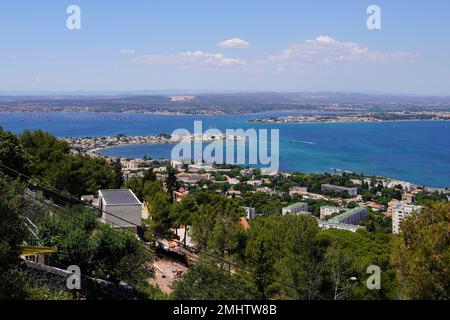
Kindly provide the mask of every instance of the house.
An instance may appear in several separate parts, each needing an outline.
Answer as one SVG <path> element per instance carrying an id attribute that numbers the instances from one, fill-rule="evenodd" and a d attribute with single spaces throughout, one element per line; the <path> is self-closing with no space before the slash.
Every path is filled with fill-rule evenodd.
<path id="1" fill-rule="evenodd" d="M 293 214 L 297 215 L 304 214 L 310 214 L 308 211 L 308 204 L 306 203 L 300 202 L 289 206 L 282 208 L 282 214 L 284 215 Z"/>
<path id="2" fill-rule="evenodd" d="M 179 191 L 174 191 L 173 194 L 174 198 L 176 202 L 179 202 L 185 197 L 189 194 L 189 191 L 184 188 L 180 188 Z"/>
<path id="3" fill-rule="evenodd" d="M 251 187 L 255 187 L 255 188 L 260 186 L 262 185 L 262 181 L 260 180 L 251 180 L 246 182 L 247 184 L 253 186 Z"/>
<path id="4" fill-rule="evenodd" d="M 106 223 L 114 227 L 125 228 L 135 228 L 141 225 L 142 213 L 142 204 L 132 191 L 128 189 L 112 189 L 108 190 L 99 190 L 98 194 L 99 204 L 99 208 L 102 213 L 102 220 Z"/>
<path id="5" fill-rule="evenodd" d="M 185 165 L 183 161 L 176 160 L 172 160 L 170 163 L 171 167 L 172 167 L 180 171 L 183 171 Z"/>
<path id="6" fill-rule="evenodd" d="M 198 162 L 194 164 L 190 164 L 188 167 L 188 171 L 192 173 L 197 173 L 203 171 L 207 172 L 211 172 L 215 171 L 213 167 L 210 165 L 199 162 Z"/>
<path id="7" fill-rule="evenodd" d="M 239 223 L 242 227 L 244 230 L 248 230 L 250 227 L 248 221 L 245 217 L 241 217 L 239 221 Z"/>
<path id="8" fill-rule="evenodd" d="M 238 179 L 229 177 L 230 176 L 225 175 L 224 176 L 227 180 L 227 182 L 231 185 L 238 185 L 240 183 Z"/>
<path id="9" fill-rule="evenodd" d="M 362 181 L 358 179 L 350 179 L 350 183 L 351 182 L 355 185 L 361 185 L 362 183 Z"/>
<path id="10" fill-rule="evenodd" d="M 372 208 L 372 211 L 383 211 L 387 208 L 384 205 L 376 203 L 377 202 L 369 201 L 368 201 L 364 203 L 366 204 L 366 205 Z"/>
<path id="11" fill-rule="evenodd" d="M 240 170 L 240 175 L 245 176 L 249 176 L 253 174 L 253 169 L 249 168 L 250 169 L 244 169 Z"/>
<path id="12" fill-rule="evenodd" d="M 242 195 L 241 191 L 237 190 L 228 190 L 226 193 L 227 196 L 230 197 L 241 197 L 241 193 Z"/>
<path id="13" fill-rule="evenodd" d="M 207 173 L 203 174 L 195 173 L 181 173 L 177 175 L 177 179 L 182 182 L 187 184 L 194 185 L 198 183 L 203 180 L 212 180 L 212 178 L 211 174 Z"/>
<path id="14" fill-rule="evenodd" d="M 294 187 L 290 189 L 289 194 L 290 196 L 299 195 L 303 195 L 307 193 L 308 192 L 306 187 Z"/>
<path id="15" fill-rule="evenodd" d="M 264 193 L 269 194 L 270 194 L 274 191 L 271 188 L 267 187 L 260 187 L 255 190 L 258 192 Z"/>

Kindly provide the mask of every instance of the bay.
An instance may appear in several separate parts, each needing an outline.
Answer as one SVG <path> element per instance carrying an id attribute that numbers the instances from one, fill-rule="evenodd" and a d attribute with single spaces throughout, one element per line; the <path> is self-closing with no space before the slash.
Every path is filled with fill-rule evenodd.
<path id="1" fill-rule="evenodd" d="M 71 137 L 100 136 L 123 134 L 128 135 L 151 135 L 163 133 L 171 133 L 176 129 L 184 128 L 193 133 L 194 121 L 203 121 L 203 129 L 216 128 L 224 132 L 228 129 L 248 128 L 263 129 L 280 129 L 280 170 L 288 172 L 294 171 L 309 172 L 331 172 L 332 168 L 390 177 L 433 187 L 450 187 L 450 122 L 440 121 L 417 121 L 370 123 L 327 123 L 305 124 L 279 124 L 251 123 L 247 121 L 258 117 L 283 116 L 283 113 L 276 113 L 257 115 L 193 116 L 182 115 L 178 116 L 133 114 L 74 113 L 0 113 L 0 124 L 4 129 L 19 133 L 26 129 L 42 129 L 60 137 L 64 136 Z M 114 147 L 103 150 L 103 155 L 133 158 L 149 155 L 153 158 L 169 158 L 173 145 L 146 145 Z"/>

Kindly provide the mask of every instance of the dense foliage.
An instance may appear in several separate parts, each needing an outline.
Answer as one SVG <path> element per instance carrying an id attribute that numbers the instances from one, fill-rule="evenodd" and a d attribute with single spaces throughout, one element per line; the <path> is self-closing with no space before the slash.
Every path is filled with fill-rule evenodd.
<path id="1" fill-rule="evenodd" d="M 399 288 L 398 292 L 399 298 L 406 299 L 430 299 L 449 300 L 450 294 L 450 203 L 431 203 L 426 209 L 419 213 L 410 216 L 401 223 L 402 232 L 394 243 L 392 258 L 399 282 Z"/>

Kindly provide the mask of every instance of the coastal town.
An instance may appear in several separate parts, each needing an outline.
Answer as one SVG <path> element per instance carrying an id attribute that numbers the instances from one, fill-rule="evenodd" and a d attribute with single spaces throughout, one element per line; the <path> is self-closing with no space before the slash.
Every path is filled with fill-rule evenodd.
<path id="1" fill-rule="evenodd" d="M 403 111 L 399 112 L 382 112 L 348 113 L 327 114 L 305 115 L 292 115 L 280 117 L 266 117 L 250 120 L 250 122 L 265 123 L 332 123 L 339 122 L 343 123 L 372 122 L 403 121 L 446 121 L 450 120 L 450 112 L 436 112 L 426 111 L 414 112 Z"/>
<path id="2" fill-rule="evenodd" d="M 225 141 L 239 141 L 243 138 L 239 136 L 235 136 L 223 134 L 211 135 L 206 134 L 198 135 L 193 134 L 187 135 L 180 135 L 158 134 L 160 135 L 136 136 L 129 136 L 123 135 L 100 137 L 63 137 L 59 140 L 66 142 L 70 147 L 72 152 L 75 153 L 93 155 L 98 155 L 98 151 L 105 148 L 119 146 L 134 145 L 157 144 L 167 144 L 183 142 L 202 142 Z"/>
<path id="3" fill-rule="evenodd" d="M 174 160 L 128 159 L 106 158 L 109 163 L 120 163 L 123 182 L 123 190 L 100 191 L 96 194 L 82 196 L 82 200 L 100 208 L 103 212 L 103 220 L 107 223 L 112 220 L 117 227 L 128 228 L 147 223 L 152 215 L 152 202 L 146 198 L 136 202 L 141 205 L 138 210 L 130 210 L 129 199 L 120 204 L 116 202 L 114 206 L 123 206 L 123 219 L 135 221 L 132 225 L 109 216 L 102 193 L 119 193 L 128 192 L 131 198 L 138 199 L 136 185 L 147 177 L 150 172 L 162 184 L 165 192 L 171 192 L 175 203 L 182 203 L 189 195 L 201 192 L 206 192 L 238 202 L 246 215 L 241 216 L 238 223 L 244 230 L 249 231 L 253 221 L 259 217 L 282 216 L 291 215 L 313 217 L 322 230 L 340 230 L 354 232 L 382 232 L 394 234 L 401 234 L 401 222 L 412 213 L 421 211 L 423 201 L 427 199 L 439 199 L 443 201 L 450 201 L 450 189 L 429 188 L 394 179 L 342 172 L 319 174 L 283 173 L 264 175 L 259 169 L 239 166 L 198 163 Z M 188 270 L 185 264 L 160 256 L 153 264 L 156 274 L 152 282 L 167 294 L 171 294 L 173 284 Z M 195 243 L 189 224 L 171 230 L 172 239 L 154 238 L 168 251 L 182 256 L 186 254 L 185 244 L 194 249 Z M 170 185 L 176 179 L 176 188 Z"/>
<path id="4" fill-rule="evenodd" d="M 363 222 L 370 212 L 380 214 L 387 218 L 392 219 L 392 233 L 399 233 L 399 223 L 403 218 L 405 212 L 412 212 L 421 208 L 416 203 L 416 196 L 437 194 L 444 199 L 450 201 L 450 190 L 443 188 L 432 188 L 390 178 L 371 176 L 339 171 L 321 174 L 279 173 L 267 175 L 261 173 L 259 169 L 227 165 L 215 165 L 202 162 L 198 163 L 165 159 L 137 159 L 104 157 L 111 163 L 118 161 L 121 166 L 125 184 L 131 180 L 144 178 L 145 172 L 149 170 L 154 172 L 158 180 L 165 184 L 171 169 L 176 171 L 176 178 L 180 185 L 178 190 L 173 190 L 173 196 L 176 201 L 180 201 L 192 191 L 198 189 L 209 190 L 221 195 L 234 199 L 239 199 L 248 204 L 245 199 L 246 193 L 259 194 L 264 197 L 266 201 L 277 203 L 268 211 L 260 212 L 254 208 L 246 207 L 248 221 L 258 215 L 297 214 L 313 216 L 317 218 L 320 227 L 346 230 L 354 232 L 359 229 L 365 229 Z M 322 183 L 319 188 L 309 188 L 303 183 L 298 181 L 299 177 L 311 177 L 320 181 L 338 180 L 345 181 L 344 185 L 336 185 L 328 183 Z M 147 211 L 143 216 L 149 216 Z M 254 206 L 259 204 L 252 202 Z"/>

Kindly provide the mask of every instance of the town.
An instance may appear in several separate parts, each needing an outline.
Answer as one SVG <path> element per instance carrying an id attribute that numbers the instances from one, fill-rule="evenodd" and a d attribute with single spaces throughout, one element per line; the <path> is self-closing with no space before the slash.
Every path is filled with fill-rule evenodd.
<path id="1" fill-rule="evenodd" d="M 251 122 L 272 123 L 322 123 L 345 122 L 375 122 L 398 121 L 411 121 L 415 120 L 426 121 L 426 120 L 433 121 L 446 121 L 450 120 L 450 112 L 442 112 L 422 111 L 418 112 L 404 111 L 399 112 L 376 112 L 354 113 L 324 114 L 326 115 L 294 115 L 282 117 L 268 117 L 251 120 Z"/>
<path id="2" fill-rule="evenodd" d="M 231 141 L 237 141 L 241 140 L 241 136 L 227 135 L 224 134 L 220 135 L 210 135 L 206 134 L 198 135 L 194 134 L 178 135 L 171 135 L 163 133 L 164 134 L 145 136 L 128 136 L 121 134 L 116 136 L 100 137 L 62 137 L 60 140 L 68 143 L 73 153 L 86 154 L 92 156 L 99 156 L 98 151 L 105 148 L 117 146 L 152 144 L 172 144 L 186 141 L 193 142 Z"/>

